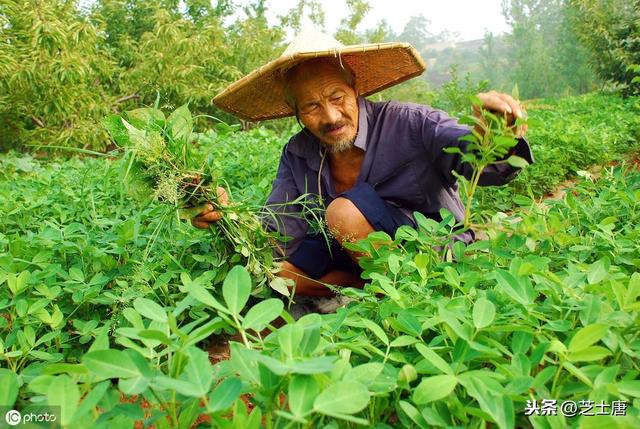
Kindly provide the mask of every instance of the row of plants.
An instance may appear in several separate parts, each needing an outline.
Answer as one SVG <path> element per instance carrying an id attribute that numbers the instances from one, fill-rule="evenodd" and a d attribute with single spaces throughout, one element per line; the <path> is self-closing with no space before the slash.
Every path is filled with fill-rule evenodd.
<path id="1" fill-rule="evenodd" d="M 475 425 L 488 420 L 503 428 L 521 424 L 523 403 L 537 392 L 539 399 L 620 398 L 631 405 L 639 387 L 633 358 L 637 353 L 637 259 L 636 226 L 637 176 L 617 174 L 595 185 L 586 183 L 580 197 L 540 211 L 530 199 L 518 198 L 520 218 L 497 216 L 484 233 L 491 239 L 468 246 L 445 246 L 454 228 L 452 217 L 445 212 L 441 224 L 420 217 L 420 229 L 401 229 L 395 240 L 378 233 L 357 248 L 373 256 L 362 264 L 370 284 L 362 291 L 345 291 L 358 302 L 332 316 L 313 315 L 293 322 L 279 298 L 266 299 L 265 271 L 255 271 L 252 228 L 203 233 L 180 221 L 174 209 L 211 199 L 206 190 L 224 178 L 237 201 L 263 201 L 282 142 L 263 128 L 240 134 L 225 125 L 198 137 L 201 151 L 189 152 L 192 117 L 182 107 L 167 117 L 153 108 L 130 112 L 123 118 L 107 118 L 108 129 L 126 149 L 123 160 L 83 158 L 46 163 L 27 157 L 3 157 L 0 198 L 7 210 L 0 214 L 0 270 L 1 356 L 9 370 L 2 373 L 5 403 L 61 405 L 63 426 L 127 425 L 140 420 L 157 426 L 188 427 L 207 418 L 213 426 L 284 426 L 332 424 L 427 425 Z M 208 338 L 225 333 L 239 333 L 230 360 L 212 366 L 202 348 Z M 605 159 L 618 141 L 631 141 L 634 121 L 621 112 L 625 132 L 604 140 L 597 159 Z M 616 97 L 595 97 L 606 111 L 618 112 Z M 596 373 L 604 366 L 618 366 L 616 373 L 596 384 Z M 232 221 L 252 210 L 250 206 L 232 206 L 227 214 Z M 132 189 L 169 204 L 130 199 Z M 271 333 L 262 331 L 280 316 L 287 325 Z M 590 303 L 588 318 L 582 317 L 585 292 Z M 544 140 L 531 142 L 539 150 L 550 148 Z M 548 127 L 561 127 L 564 122 L 549 122 Z M 600 237 L 602 227 L 610 236 Z M 521 384 L 510 386 L 515 377 Z"/>
<path id="2" fill-rule="evenodd" d="M 175 300 L 131 295 L 119 313 L 93 327 L 41 304 L 62 291 L 31 282 L 31 276 L 4 274 L 8 298 L 3 306 L 4 328 L 20 329 L 5 337 L 2 354 L 11 369 L 0 371 L 3 402 L 26 410 L 31 405 L 58 406 L 62 427 L 131 427 L 138 421 L 160 427 L 339 427 L 370 425 L 374 427 L 477 427 L 491 421 L 498 427 L 635 427 L 640 421 L 640 331 L 639 220 L 640 173 L 612 167 L 598 182 L 582 181 L 565 200 L 527 208 L 516 216 L 498 216 L 485 228 L 489 239 L 471 244 L 444 245 L 453 233 L 454 218 L 445 212 L 440 223 L 418 216 L 419 229 L 401 228 L 394 239 L 378 232 L 352 248 L 371 254 L 362 264 L 368 283 L 363 290 L 350 289 L 343 292 L 356 301 L 330 315 L 311 314 L 293 322 L 280 299 L 270 298 L 249 307 L 252 281 L 245 267 L 235 266 L 227 272 L 221 287 L 209 272 L 182 271 L 174 290 Z M 625 402 L 625 416 L 523 416 L 525 404 L 532 400 Z M 198 345 L 212 334 L 238 331 L 238 342 L 231 342 L 231 359 L 214 364 Z M 87 349 L 63 349 L 64 357 L 45 352 L 53 343 L 69 344 L 69 338 L 83 334 Z M 35 327 L 45 324 L 60 328 L 55 334 L 39 335 Z M 278 317 L 284 318 L 284 326 L 265 330 Z M 75 279 L 56 287 L 74 290 Z M 10 366 L 29 355 L 31 364 Z"/>

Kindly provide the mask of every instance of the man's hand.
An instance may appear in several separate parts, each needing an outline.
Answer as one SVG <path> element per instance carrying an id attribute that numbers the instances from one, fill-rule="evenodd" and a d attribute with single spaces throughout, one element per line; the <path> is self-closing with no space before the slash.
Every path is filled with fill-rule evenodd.
<path id="1" fill-rule="evenodd" d="M 504 93 L 499 93 L 495 91 L 491 91 L 486 93 L 478 93 L 477 96 L 480 100 L 482 104 L 482 108 L 500 116 L 505 117 L 508 126 L 513 127 L 517 119 L 526 119 L 526 112 L 519 102 L 509 95 Z M 517 126 L 513 131 L 516 137 L 520 138 L 524 136 L 527 130 L 527 124 Z M 474 115 L 478 118 L 482 118 L 480 109 L 474 105 Z"/>
<path id="2" fill-rule="evenodd" d="M 208 229 L 212 223 L 214 223 L 218 221 L 222 218 L 223 214 L 219 211 L 214 210 L 213 204 L 207 203 L 204 208 L 205 209 L 192 219 L 192 223 L 195 227 L 204 229 Z M 224 207 L 228 205 L 228 195 L 225 189 L 221 187 L 217 187 L 217 195 L 219 204 Z"/>

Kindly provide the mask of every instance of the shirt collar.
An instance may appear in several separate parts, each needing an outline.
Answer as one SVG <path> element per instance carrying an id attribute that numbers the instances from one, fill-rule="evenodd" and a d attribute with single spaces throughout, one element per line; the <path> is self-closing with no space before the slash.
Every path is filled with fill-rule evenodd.
<path id="1" fill-rule="evenodd" d="M 354 146 L 363 150 L 366 151 L 367 147 L 368 127 L 368 119 L 366 101 L 364 97 L 360 96 L 358 98 L 359 114 L 358 125 L 358 129 L 355 141 Z"/>

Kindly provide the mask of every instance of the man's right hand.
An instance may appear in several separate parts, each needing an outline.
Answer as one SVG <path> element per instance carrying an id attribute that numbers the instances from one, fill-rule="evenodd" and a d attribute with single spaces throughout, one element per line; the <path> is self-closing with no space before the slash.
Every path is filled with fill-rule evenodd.
<path id="1" fill-rule="evenodd" d="M 192 223 L 195 227 L 204 229 L 208 229 L 210 225 L 220 220 L 223 216 L 222 212 L 214 210 L 213 204 L 207 203 L 202 211 L 192 219 Z M 228 195 L 225 189 L 221 187 L 217 187 L 218 203 L 225 208 L 228 204 Z"/>

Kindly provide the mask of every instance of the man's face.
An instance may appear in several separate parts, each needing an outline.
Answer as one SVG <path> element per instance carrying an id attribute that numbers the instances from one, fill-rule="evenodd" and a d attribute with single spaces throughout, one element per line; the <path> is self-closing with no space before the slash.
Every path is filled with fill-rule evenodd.
<path id="1" fill-rule="evenodd" d="M 300 64 L 296 69 L 289 83 L 297 108 L 299 119 L 306 128 L 319 139 L 323 146 L 331 152 L 337 153 L 345 151 L 353 147 L 358 128 L 358 116 L 359 112 L 356 92 L 347 82 L 343 73 L 331 62 L 314 61 Z"/>

